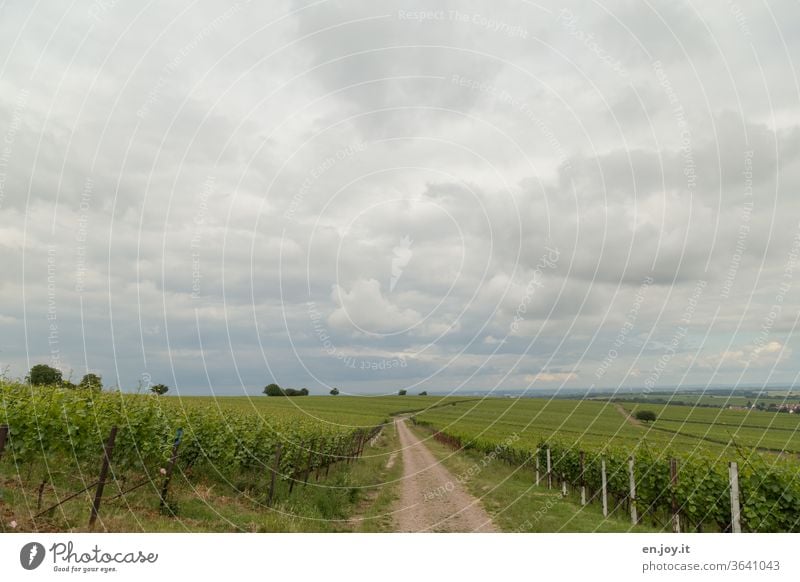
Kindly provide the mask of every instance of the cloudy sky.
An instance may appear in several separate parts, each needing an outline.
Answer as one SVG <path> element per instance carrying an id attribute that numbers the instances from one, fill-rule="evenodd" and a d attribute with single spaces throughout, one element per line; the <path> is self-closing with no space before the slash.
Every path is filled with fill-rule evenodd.
<path id="1" fill-rule="evenodd" d="M 11 0 L 0 5 L 0 367 L 21 378 L 33 363 L 50 363 L 77 379 L 88 370 L 125 389 L 162 381 L 181 394 L 254 394 L 271 381 L 320 393 L 335 385 L 348 392 L 420 391 L 792 383 L 799 368 L 798 315 L 800 299 L 800 4 L 792 2 L 576 2 L 543 4 L 519 0 L 416 2 L 378 0 L 255 3 L 82 1 L 72 3 Z"/>

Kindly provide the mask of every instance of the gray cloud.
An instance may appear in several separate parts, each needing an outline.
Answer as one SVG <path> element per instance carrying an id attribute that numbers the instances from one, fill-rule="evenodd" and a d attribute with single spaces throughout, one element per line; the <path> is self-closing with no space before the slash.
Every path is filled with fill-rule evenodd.
<path id="1" fill-rule="evenodd" d="M 157 11 L 122 3 L 97 3 L 78 7 L 6 5 L 0 11 L 0 160 L 0 326 L 0 364 L 21 377 L 33 362 L 52 362 L 77 376 L 89 369 L 128 389 L 149 376 L 184 393 L 255 393 L 269 381 L 316 390 L 335 383 L 348 391 L 393 392 L 405 385 L 427 390 L 643 385 L 666 352 L 672 354 L 655 384 L 747 382 L 792 382 L 798 359 L 795 336 L 800 124 L 795 63 L 797 5 L 789 2 L 760 7 L 681 3 L 645 5 L 628 2 L 533 5 L 519 2 L 428 2 L 418 6 L 389 0 L 373 2 L 178 4 Z"/>

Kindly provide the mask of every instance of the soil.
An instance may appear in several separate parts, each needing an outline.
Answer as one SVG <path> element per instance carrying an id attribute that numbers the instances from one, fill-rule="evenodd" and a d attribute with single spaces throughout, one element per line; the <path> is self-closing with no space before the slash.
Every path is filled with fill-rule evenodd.
<path id="1" fill-rule="evenodd" d="M 479 500 L 467 492 L 453 474 L 440 464 L 424 443 L 408 429 L 404 418 L 394 420 L 402 449 L 403 475 L 400 487 L 400 496 L 394 510 L 395 525 L 394 531 L 403 532 L 498 532 L 491 518 L 481 505 Z"/>

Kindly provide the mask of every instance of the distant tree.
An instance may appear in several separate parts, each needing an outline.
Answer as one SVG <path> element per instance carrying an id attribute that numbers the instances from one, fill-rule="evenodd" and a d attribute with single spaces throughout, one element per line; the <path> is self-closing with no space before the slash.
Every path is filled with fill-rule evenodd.
<path id="1" fill-rule="evenodd" d="M 403 389 L 400 389 L 398 393 L 399 396 L 403 396 L 407 395 L 407 390 Z"/>
<path id="2" fill-rule="evenodd" d="M 160 396 L 161 395 L 165 394 L 169 389 L 166 385 L 162 384 L 156 384 L 151 387 L 150 390 L 153 393 Z"/>
<path id="3" fill-rule="evenodd" d="M 45 364 L 37 364 L 32 367 L 26 379 L 31 385 L 61 385 L 62 381 L 62 372 Z"/>
<path id="4" fill-rule="evenodd" d="M 648 410 L 638 410 L 634 413 L 635 419 L 645 422 L 652 422 L 656 420 L 657 416 L 655 412 Z"/>
<path id="5" fill-rule="evenodd" d="M 334 387 L 334 388 L 331 389 L 329 393 L 334 396 L 339 395 L 340 392 L 339 389 Z"/>
<path id="6" fill-rule="evenodd" d="M 86 373 L 81 380 L 78 386 L 80 388 L 93 390 L 97 391 L 101 391 L 103 387 L 102 383 L 102 379 L 99 375 L 92 373 Z"/>
<path id="7" fill-rule="evenodd" d="M 423 391 L 419 393 L 419 396 L 428 396 L 427 391 Z"/>
<path id="8" fill-rule="evenodd" d="M 78 386 L 69 380 L 62 380 L 61 383 L 61 387 L 67 389 L 74 389 L 78 388 Z"/>
<path id="9" fill-rule="evenodd" d="M 285 395 L 283 391 L 276 383 L 271 383 L 264 388 L 263 393 L 269 396 L 280 396 Z"/>
<path id="10" fill-rule="evenodd" d="M 280 389 L 281 393 L 276 395 L 281 395 L 289 397 L 304 396 L 310 395 L 307 388 L 297 389 L 289 388 L 284 389 Z"/>

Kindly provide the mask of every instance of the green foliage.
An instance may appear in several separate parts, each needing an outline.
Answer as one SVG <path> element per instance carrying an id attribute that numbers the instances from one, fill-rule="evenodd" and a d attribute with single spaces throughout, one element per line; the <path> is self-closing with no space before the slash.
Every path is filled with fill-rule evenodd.
<path id="1" fill-rule="evenodd" d="M 182 471 L 201 471 L 227 479 L 239 478 L 246 471 L 263 472 L 265 467 L 272 465 L 278 443 L 282 445 L 279 474 L 284 481 L 293 478 L 310 464 L 312 470 L 325 464 L 332 456 L 344 454 L 352 449 L 357 433 L 367 430 L 347 425 L 347 415 L 333 414 L 327 422 L 290 409 L 258 412 L 206 404 L 202 399 L 190 400 L 189 406 L 179 399 L 164 399 L 149 395 L 29 387 L 24 385 L 0 384 L 0 421 L 9 425 L 7 448 L 1 463 L 12 462 L 19 471 L 23 466 L 46 462 L 56 464 L 64 471 L 78 472 L 95 469 L 112 426 L 119 427 L 112 461 L 116 474 L 132 471 L 157 474 L 168 458 L 177 429 L 182 428 L 184 432 L 179 452 L 179 465 Z"/>
<path id="2" fill-rule="evenodd" d="M 688 407 L 666 406 L 658 410 L 654 427 L 674 426 L 699 437 L 693 441 L 686 435 L 634 426 L 610 405 L 601 402 L 534 399 L 507 400 L 488 399 L 481 402 L 427 410 L 417 416 L 417 422 L 439 428 L 443 434 L 463 447 L 495 456 L 517 466 L 534 464 L 538 448 L 540 471 L 546 466 L 546 448 L 550 447 L 554 474 L 575 486 L 581 482 L 580 451 L 584 451 L 584 482 L 591 496 L 596 495 L 601 485 L 601 459 L 606 461 L 609 494 L 612 505 L 625 502 L 629 494 L 628 458 L 634 458 L 639 514 L 668 528 L 672 494 L 675 494 L 685 528 L 715 531 L 730 530 L 730 501 L 728 461 L 738 461 L 739 467 L 743 530 L 751 532 L 800 532 L 800 464 L 791 457 L 781 458 L 729 445 L 728 427 L 736 436 L 762 440 L 788 438 L 781 433 L 795 434 L 798 420 L 786 415 L 712 409 L 700 409 L 690 412 Z M 669 476 L 669 458 L 678 460 L 678 484 L 672 488 Z M 724 427 L 719 434 L 712 432 L 717 426 Z M 719 438 L 719 445 L 714 442 L 708 438 Z"/>
<path id="3" fill-rule="evenodd" d="M 298 390 L 289 388 L 283 390 L 283 395 L 291 397 L 294 396 L 307 396 L 309 393 L 308 389 L 304 388 Z"/>
<path id="4" fill-rule="evenodd" d="M 154 394 L 159 396 L 167 393 L 169 389 L 167 385 L 161 384 L 157 384 L 152 386 L 151 385 L 150 391 Z"/>
<path id="5" fill-rule="evenodd" d="M 102 380 L 101 376 L 93 373 L 87 373 L 83 377 L 78 385 L 79 388 L 92 390 L 101 391 L 103 387 Z"/>
<path id="6" fill-rule="evenodd" d="M 26 381 L 35 386 L 50 385 L 60 385 L 62 382 L 62 372 L 52 367 L 45 364 L 36 364 L 31 369 L 28 376 L 26 376 Z"/>
<path id="7" fill-rule="evenodd" d="M 656 413 L 650 410 L 637 410 L 634 415 L 637 420 L 645 422 L 653 422 L 657 420 L 657 416 Z"/>
<path id="8" fill-rule="evenodd" d="M 406 396 L 407 394 L 407 390 L 403 389 L 402 389 L 398 391 L 398 395 L 401 396 Z"/>
<path id="9" fill-rule="evenodd" d="M 330 395 L 336 396 L 340 394 L 340 392 L 338 388 L 335 387 L 330 390 Z"/>
<path id="10" fill-rule="evenodd" d="M 428 395 L 427 391 L 423 391 L 419 393 L 419 396 L 426 396 Z"/>
<path id="11" fill-rule="evenodd" d="M 285 395 L 283 391 L 276 383 L 271 383 L 264 388 L 263 393 L 269 396 L 280 396 Z"/>

